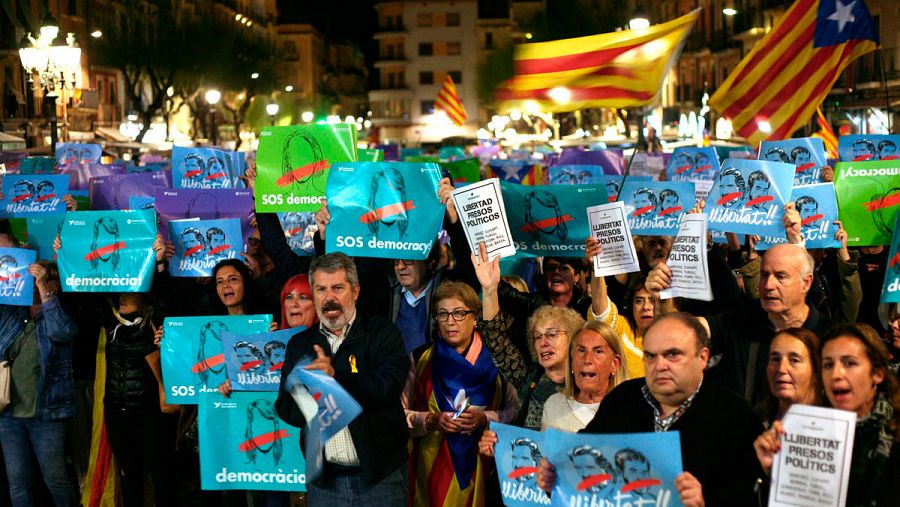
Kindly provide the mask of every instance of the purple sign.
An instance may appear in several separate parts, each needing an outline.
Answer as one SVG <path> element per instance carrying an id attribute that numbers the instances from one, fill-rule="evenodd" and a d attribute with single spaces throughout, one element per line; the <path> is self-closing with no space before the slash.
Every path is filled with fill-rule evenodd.
<path id="1" fill-rule="evenodd" d="M 156 189 L 155 206 L 160 221 L 159 231 L 167 241 L 170 221 L 197 218 L 204 220 L 231 218 L 240 218 L 245 252 L 248 247 L 248 239 L 253 230 L 249 224 L 253 215 L 253 200 L 252 191 L 247 189 Z"/>
<path id="2" fill-rule="evenodd" d="M 613 150 L 600 150 L 586 151 L 574 149 L 565 149 L 555 163 L 561 165 L 597 165 L 602 166 L 605 174 L 615 174 L 620 175 L 624 173 L 625 165 L 625 160 L 621 152 Z"/>
<path id="3" fill-rule="evenodd" d="M 96 177 L 90 180 L 90 198 L 92 210 L 125 210 L 130 209 L 129 204 L 130 197 L 154 197 L 157 188 L 168 188 L 168 183 L 164 174 L 160 172 L 150 172 L 146 173 L 136 173 Z"/>
<path id="4" fill-rule="evenodd" d="M 95 177 L 108 176 L 127 173 L 124 165 L 110 164 L 88 163 L 83 164 L 73 163 L 59 166 L 58 174 L 69 175 L 70 179 L 70 192 L 74 195 L 80 195 L 85 196 L 89 195 L 90 185 L 90 179 Z"/>

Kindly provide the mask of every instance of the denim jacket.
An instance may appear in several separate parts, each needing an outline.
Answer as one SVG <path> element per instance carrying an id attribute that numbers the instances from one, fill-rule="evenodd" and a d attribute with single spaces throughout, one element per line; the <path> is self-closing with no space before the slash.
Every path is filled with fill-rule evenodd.
<path id="1" fill-rule="evenodd" d="M 57 298 L 53 297 L 41 305 L 41 310 L 35 317 L 36 321 L 41 374 L 37 388 L 38 395 L 35 418 L 41 420 L 58 420 L 74 416 L 76 406 L 72 365 L 72 342 L 77 330 L 75 323 L 71 320 L 60 306 Z M 7 360 L 9 348 L 19 334 L 23 331 L 28 314 L 28 307 L 0 305 L 0 360 Z M 0 417 L 10 417 L 10 407 L 0 413 Z"/>

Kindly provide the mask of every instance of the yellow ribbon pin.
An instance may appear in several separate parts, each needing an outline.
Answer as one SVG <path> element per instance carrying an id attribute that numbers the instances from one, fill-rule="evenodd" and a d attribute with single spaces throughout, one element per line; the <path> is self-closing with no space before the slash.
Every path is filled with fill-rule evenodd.
<path id="1" fill-rule="evenodd" d="M 349 362 L 351 369 L 351 373 L 358 373 L 358 371 L 356 363 L 356 358 L 352 353 L 349 357 Z"/>

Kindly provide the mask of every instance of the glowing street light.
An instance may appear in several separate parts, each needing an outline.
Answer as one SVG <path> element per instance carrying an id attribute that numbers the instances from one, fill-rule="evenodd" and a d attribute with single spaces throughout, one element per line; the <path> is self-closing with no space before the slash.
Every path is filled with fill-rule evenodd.
<path id="1" fill-rule="evenodd" d="M 314 118 L 314 115 L 312 111 L 305 111 L 301 114 L 301 118 L 303 122 L 308 123 L 312 122 Z"/>
<path id="2" fill-rule="evenodd" d="M 294 89 L 293 85 L 287 85 L 288 86 L 285 86 L 284 90 L 289 93 L 294 91 Z"/>
<path id="3" fill-rule="evenodd" d="M 650 25 L 650 21 L 648 17 L 643 10 L 639 7 L 635 12 L 633 16 L 630 20 L 628 25 L 630 30 L 639 30 L 648 28 Z"/>
<path id="4" fill-rule="evenodd" d="M 737 14 L 739 12 L 735 9 L 730 7 L 725 7 L 727 8 L 723 8 L 722 13 L 727 16 L 733 16 Z"/>
<path id="5" fill-rule="evenodd" d="M 215 107 L 221 99 L 221 92 L 215 89 L 208 89 L 205 94 L 205 98 L 210 107 L 210 113 L 209 111 L 211 125 L 210 138 L 211 143 L 214 147 L 217 143 L 217 135 L 216 112 Z"/>
<path id="6" fill-rule="evenodd" d="M 570 102 L 572 96 L 571 92 L 568 88 L 564 87 L 555 87 L 548 92 L 548 95 L 551 99 L 560 104 L 565 104 Z"/>
<path id="7" fill-rule="evenodd" d="M 757 122 L 758 129 L 760 132 L 767 133 L 771 133 L 772 129 L 771 125 L 768 121 L 764 120 Z"/>
<path id="8" fill-rule="evenodd" d="M 209 105 L 214 106 L 221 100 L 221 92 L 215 89 L 211 89 L 205 92 L 205 98 Z"/>
<path id="9" fill-rule="evenodd" d="M 250 75 L 251 79 L 258 79 L 260 75 L 258 72 L 255 72 Z"/>
<path id="10" fill-rule="evenodd" d="M 103 33 L 101 30 L 98 29 L 91 32 L 90 36 L 96 39 L 102 37 Z"/>
<path id="11" fill-rule="evenodd" d="M 279 111 L 280 107 L 277 103 L 273 101 L 266 105 L 265 109 L 270 118 L 270 124 L 274 127 L 275 118 Z"/>

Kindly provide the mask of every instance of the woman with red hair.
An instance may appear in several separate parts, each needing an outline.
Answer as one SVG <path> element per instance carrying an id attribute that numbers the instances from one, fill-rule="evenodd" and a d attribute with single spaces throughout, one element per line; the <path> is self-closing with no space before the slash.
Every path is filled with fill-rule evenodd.
<path id="1" fill-rule="evenodd" d="M 281 320 L 279 329 L 297 328 L 301 327 L 308 328 L 318 323 L 318 317 L 315 310 L 308 276 L 304 274 L 294 276 L 287 280 L 281 292 Z"/>

